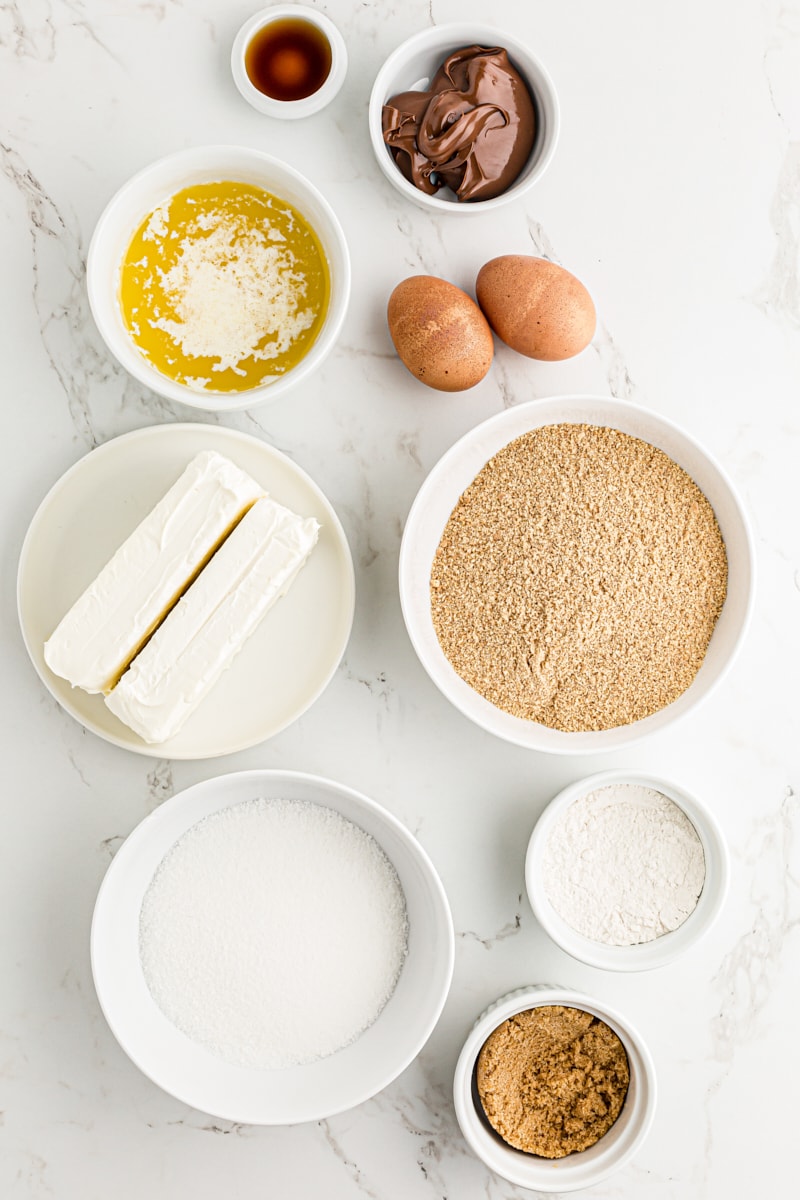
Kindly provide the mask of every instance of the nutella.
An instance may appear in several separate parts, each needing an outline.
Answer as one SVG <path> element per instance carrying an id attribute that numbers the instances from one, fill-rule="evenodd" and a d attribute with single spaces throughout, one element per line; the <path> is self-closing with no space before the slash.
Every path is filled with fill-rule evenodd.
<path id="1" fill-rule="evenodd" d="M 523 79 L 509 61 L 505 48 L 488 48 L 475 45 L 457 50 L 446 59 L 425 91 L 409 91 L 390 98 L 384 106 L 382 116 L 383 136 L 404 176 L 422 191 L 431 196 L 444 186 L 450 187 L 460 201 L 484 200 L 500 195 L 512 185 L 524 167 L 533 146 L 536 128 L 535 104 Z"/>

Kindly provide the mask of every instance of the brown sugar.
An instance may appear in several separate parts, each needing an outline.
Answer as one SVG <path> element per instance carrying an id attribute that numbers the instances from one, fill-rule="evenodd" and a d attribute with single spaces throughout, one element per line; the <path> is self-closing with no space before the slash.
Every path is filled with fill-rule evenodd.
<path id="1" fill-rule="evenodd" d="M 643 719 L 675 700 L 691 683 L 701 665 L 726 596 L 728 556 L 711 504 L 686 472 L 661 451 L 646 442 L 608 427 L 563 423 L 539 428 L 509 443 L 486 464 L 460 498 L 447 523 L 432 564 L 430 593 L 433 625 L 443 651 L 457 673 L 487 700 L 512 715 L 564 731 L 605 730 Z"/>
<path id="2" fill-rule="evenodd" d="M 486 1041 L 478 1057 L 476 1082 L 481 1103 L 492 1128 L 510 1145 L 525 1152 L 548 1158 L 560 1158 L 594 1145 L 612 1126 L 621 1112 L 630 1081 L 627 1054 L 618 1036 L 602 1020 L 580 1009 L 558 1006 L 543 1006 L 516 1014 L 497 1028 Z"/>

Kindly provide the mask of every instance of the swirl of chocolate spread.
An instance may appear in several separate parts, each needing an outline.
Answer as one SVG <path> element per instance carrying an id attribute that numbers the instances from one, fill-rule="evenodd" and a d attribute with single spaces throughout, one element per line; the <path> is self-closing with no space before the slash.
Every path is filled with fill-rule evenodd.
<path id="1" fill-rule="evenodd" d="M 383 137 L 403 175 L 425 194 L 434 195 L 442 185 L 450 187 L 461 201 L 484 200 L 500 195 L 513 183 L 525 165 L 533 145 L 536 123 L 534 104 L 524 80 L 509 61 L 505 48 L 488 48 L 475 45 L 460 49 L 448 56 L 425 91 L 409 91 L 390 98 L 382 109 Z"/>

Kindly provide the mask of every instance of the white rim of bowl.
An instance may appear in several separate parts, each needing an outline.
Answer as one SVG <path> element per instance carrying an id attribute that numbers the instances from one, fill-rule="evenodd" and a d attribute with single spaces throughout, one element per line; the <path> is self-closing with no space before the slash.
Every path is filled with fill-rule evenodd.
<path id="1" fill-rule="evenodd" d="M 634 769 L 614 769 L 583 778 L 561 790 L 547 805 L 535 825 L 528 843 L 525 864 L 525 880 L 528 899 L 536 919 L 554 943 L 576 960 L 599 969 L 629 973 L 656 969 L 672 962 L 708 933 L 720 914 L 728 894 L 730 866 L 727 844 L 719 825 L 709 808 L 683 787 L 671 781 Z M 628 946 L 607 945 L 586 937 L 572 928 L 556 910 L 545 893 L 541 869 L 550 835 L 556 823 L 572 803 L 591 792 L 615 784 L 631 784 L 651 788 L 666 796 L 682 810 L 700 837 L 705 859 L 705 878 L 697 906 L 678 928 L 651 941 Z"/>
<path id="2" fill-rule="evenodd" d="M 330 203 L 312 182 L 289 164 L 273 155 L 238 144 L 217 143 L 184 149 L 155 160 L 128 178 L 114 194 L 101 213 L 92 235 L 86 260 L 86 286 L 93 319 L 109 352 L 132 377 L 158 395 L 198 410 L 225 413 L 247 410 L 269 400 L 275 400 L 321 365 L 335 345 L 347 312 L 351 287 L 351 267 L 349 251 L 343 229 Z M 167 378 L 146 362 L 129 338 L 126 357 L 121 357 L 115 347 L 119 338 L 104 314 L 105 307 L 100 298 L 104 285 L 97 277 L 96 259 L 106 230 L 130 189 L 167 166 L 188 167 L 198 159 L 232 154 L 240 155 L 254 165 L 275 166 L 308 192 L 325 214 L 341 258 L 341 267 L 335 288 L 332 278 L 328 310 L 316 339 L 299 363 L 284 375 L 244 392 L 196 392 Z M 332 274 L 332 265 L 319 232 L 310 221 Z M 222 178 L 220 174 L 209 167 L 205 175 L 210 182 Z M 164 188 L 167 195 L 174 194 L 181 185 Z M 229 177 L 236 172 L 224 171 L 221 175 Z M 120 264 L 117 260 L 114 269 L 116 278 Z M 131 237 L 137 227 L 132 222 Z"/>
<path id="3" fill-rule="evenodd" d="M 513 744 L 544 753 L 563 755 L 585 755 L 615 752 L 659 731 L 645 725 L 670 706 L 629 725 L 616 727 L 611 731 L 599 731 L 598 735 L 623 730 L 613 746 L 593 745 L 578 746 L 570 744 L 572 734 L 564 732 L 558 746 L 532 746 L 521 729 L 518 734 L 488 730 L 464 702 L 444 691 L 435 675 L 435 668 L 428 665 L 406 584 L 412 552 L 409 531 L 413 534 L 415 522 L 424 510 L 441 474 L 463 449 L 484 432 L 509 423 L 515 414 L 525 410 L 534 412 L 546 405 L 563 404 L 591 405 L 607 412 L 605 420 L 586 422 L 616 428 L 614 413 L 619 410 L 642 414 L 682 440 L 708 462 L 723 483 L 740 523 L 746 548 L 747 568 L 750 584 L 739 630 L 726 660 L 711 683 L 687 702 L 682 711 L 672 716 L 669 723 L 684 719 L 715 691 L 733 665 L 749 628 L 755 601 L 755 548 L 749 519 L 730 477 L 714 456 L 680 426 L 661 414 L 628 401 L 585 393 L 565 393 L 524 402 L 505 409 L 470 429 L 442 455 L 430 470 L 419 489 L 406 517 L 399 556 L 398 570 L 401 610 L 408 635 L 419 661 L 439 691 L 464 716 L 485 731 Z M 531 430 L 547 424 L 576 422 L 563 417 L 553 417 L 544 423 L 531 425 Z M 547 728 L 530 721 L 531 728 Z M 682 696 L 686 696 L 693 688 L 691 683 Z M 507 439 L 506 444 L 521 434 L 514 434 Z M 443 661 L 453 670 L 442 654 Z"/>
<path id="4" fill-rule="evenodd" d="M 407 198 L 430 211 L 464 216 L 487 212 L 506 204 L 522 195 L 542 177 L 552 161 L 560 138 L 560 104 L 555 86 L 549 73 L 539 58 L 516 36 L 498 28 L 478 23 L 457 22 L 432 26 L 415 34 L 394 49 L 378 71 L 370 95 L 368 114 L 369 131 L 375 157 L 384 176 Z M 540 74 L 552 113 L 551 120 L 552 128 L 546 133 L 532 178 L 516 181 L 499 196 L 474 203 L 449 202 L 423 193 L 402 175 L 383 141 L 381 111 L 392 90 L 388 82 L 399 60 L 411 51 L 423 47 L 440 34 L 447 34 L 448 40 L 453 40 L 453 48 L 478 41 L 504 46 L 512 60 L 516 60 L 518 51 L 531 59 Z M 540 120 L 543 101 L 531 82 L 526 79 Z"/>
<path id="5" fill-rule="evenodd" d="M 455 1068 L 453 1091 L 456 1117 L 464 1139 L 477 1157 L 499 1176 L 520 1187 L 537 1191 L 557 1194 L 580 1190 L 600 1183 L 624 1167 L 639 1150 L 652 1127 L 657 1101 L 657 1080 L 654 1063 L 649 1050 L 635 1026 L 615 1009 L 597 1001 L 589 995 L 553 984 L 535 984 L 519 988 L 505 994 L 483 1011 L 474 1024 L 464 1043 Z M 631 1070 L 631 1079 L 637 1074 L 636 1082 L 642 1093 L 638 1126 L 627 1147 L 611 1160 L 600 1164 L 593 1173 L 588 1167 L 579 1181 L 563 1177 L 572 1169 L 569 1164 L 581 1164 L 580 1155 L 573 1154 L 556 1161 L 566 1168 L 560 1178 L 555 1170 L 552 1179 L 533 1182 L 524 1167 L 532 1163 L 552 1164 L 552 1160 L 529 1155 L 510 1146 L 497 1133 L 491 1133 L 473 1098 L 473 1078 L 478 1056 L 483 1045 L 492 1032 L 507 1019 L 521 1012 L 550 1005 L 573 1007 L 592 1013 L 611 1027 L 623 1043 Z M 519 1158 L 520 1170 L 508 1169 L 485 1151 L 494 1143 L 500 1151 Z M 482 1145 L 475 1133 L 475 1124 L 486 1133 L 487 1146 Z"/>
<path id="6" fill-rule="evenodd" d="M 304 1116 L 298 1121 L 257 1121 L 252 1115 L 217 1112 L 209 1114 L 235 1123 L 278 1126 L 324 1120 L 349 1110 L 370 1099 L 392 1083 L 414 1060 L 427 1043 L 441 1015 L 451 987 L 455 960 L 455 935 L 450 906 L 443 883 L 430 857 L 409 828 L 376 800 L 338 781 L 311 773 L 277 768 L 256 768 L 212 777 L 189 786 L 166 800 L 140 821 L 126 837 L 109 865 L 99 887 L 93 910 L 90 932 L 90 961 L 93 983 L 100 1008 L 111 1033 L 128 1058 L 144 1076 L 163 1091 L 191 1107 L 196 1107 L 196 1102 L 181 1089 L 167 1088 L 151 1073 L 141 1066 L 125 1034 L 120 1032 L 117 1022 L 109 1012 L 97 984 L 100 924 L 104 917 L 101 900 L 119 870 L 118 861 L 124 864 L 126 856 L 148 837 L 151 827 L 165 821 L 177 807 L 190 808 L 198 794 L 232 778 L 257 781 L 265 779 L 280 780 L 290 779 L 338 791 L 377 814 L 419 857 L 437 899 L 447 919 L 447 955 L 441 996 L 424 1027 L 424 1034 L 417 1045 L 392 1067 L 391 1072 L 377 1089 L 362 1089 L 340 1106 Z"/>
<path id="7" fill-rule="evenodd" d="M 333 21 L 320 11 L 303 5 L 287 5 L 264 9 L 250 17 L 239 30 L 233 43 L 231 54 L 231 68 L 235 84 L 243 98 L 262 114 L 282 119 L 301 119 L 320 111 L 332 101 L 340 90 L 346 76 L 348 62 L 346 45 L 343 36 Z M 282 101 L 266 95 L 252 84 L 246 69 L 246 49 L 254 34 L 277 20 L 293 19 L 312 25 L 326 36 L 331 52 L 331 65 L 328 75 L 320 87 L 309 96 L 293 101 Z"/>

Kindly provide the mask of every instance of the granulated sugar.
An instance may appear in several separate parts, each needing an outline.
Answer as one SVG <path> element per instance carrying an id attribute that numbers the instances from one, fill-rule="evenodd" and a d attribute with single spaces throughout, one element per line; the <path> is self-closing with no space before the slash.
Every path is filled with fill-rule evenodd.
<path id="1" fill-rule="evenodd" d="M 353 1041 L 376 1019 L 394 991 L 407 950 L 407 920 L 404 895 L 396 871 L 373 837 L 332 809 L 305 801 L 255 798 L 211 815 L 190 828 L 163 858 L 144 897 L 140 918 L 140 956 L 146 982 L 161 1011 L 186 1035 L 228 1062 L 252 1068 L 279 1068 L 307 1063 L 329 1055 Z"/>

